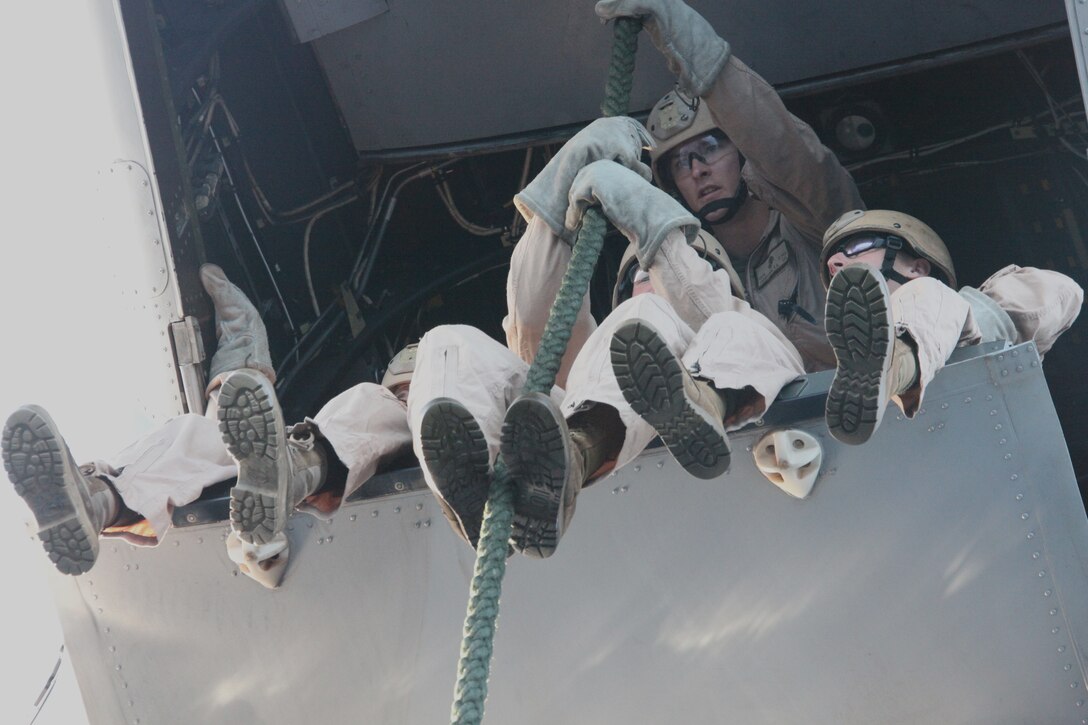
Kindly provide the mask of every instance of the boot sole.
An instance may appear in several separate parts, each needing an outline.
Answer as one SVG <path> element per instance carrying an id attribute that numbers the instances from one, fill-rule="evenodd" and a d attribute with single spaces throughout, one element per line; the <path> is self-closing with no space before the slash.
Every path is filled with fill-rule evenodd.
<path id="1" fill-rule="evenodd" d="M 462 536 L 475 548 L 478 543 L 484 510 L 490 486 L 489 455 L 485 437 L 473 415 L 457 401 L 445 397 L 429 401 L 424 409 L 420 426 L 420 434 L 424 463 L 438 491 L 444 508 L 459 524 Z"/>
<path id="2" fill-rule="evenodd" d="M 238 371 L 231 374 L 222 385 L 219 398 L 218 420 L 223 442 L 238 465 L 237 483 L 230 491 L 230 517 L 232 527 L 243 541 L 259 545 L 269 542 L 284 529 L 289 512 L 287 507 L 289 470 L 286 459 L 286 432 L 281 410 L 270 382 L 260 374 Z"/>
<path id="3" fill-rule="evenodd" d="M 868 266 L 848 266 L 837 272 L 830 283 L 825 313 L 825 329 L 837 359 L 836 373 L 828 394 L 825 411 L 826 422 L 831 435 L 841 442 L 852 445 L 862 444 L 870 438 L 880 424 L 887 401 L 886 388 L 894 339 L 890 317 L 888 288 L 883 278 Z"/>
<path id="4" fill-rule="evenodd" d="M 514 515 L 511 542 L 515 549 L 535 558 L 547 558 L 554 553 L 563 534 L 567 508 L 573 506 L 574 487 L 569 480 L 570 441 L 565 420 L 546 395 L 535 393 L 519 397 L 508 409 L 503 425 L 501 450 L 515 489 Z"/>
<path id="5" fill-rule="evenodd" d="M 4 467 L 17 493 L 29 505 L 39 527 L 38 536 L 48 556 L 60 572 L 71 575 L 84 574 L 94 566 L 98 552 L 98 532 L 93 525 L 79 490 L 77 480 L 78 473 L 66 445 L 49 415 L 38 406 L 26 406 L 13 413 L 7 420 L 0 442 Z"/>
<path id="6" fill-rule="evenodd" d="M 684 371 L 676 357 L 652 327 L 644 322 L 633 321 L 623 325 L 614 333 L 610 344 L 612 368 L 624 398 L 636 413 L 654 428 L 672 455 L 686 471 L 700 479 L 713 479 L 729 470 L 731 454 L 723 427 L 717 425 L 697 406 L 690 401 L 684 389 Z"/>

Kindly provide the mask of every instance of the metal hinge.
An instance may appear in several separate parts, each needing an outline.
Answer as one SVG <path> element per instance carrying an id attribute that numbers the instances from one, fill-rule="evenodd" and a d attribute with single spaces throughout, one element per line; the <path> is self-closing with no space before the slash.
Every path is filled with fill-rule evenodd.
<path id="1" fill-rule="evenodd" d="M 188 316 L 181 320 L 170 323 L 169 327 L 177 366 L 180 376 L 187 409 L 190 413 L 203 414 L 205 405 L 205 396 L 206 380 L 204 368 L 205 352 L 198 322 L 194 317 Z"/>

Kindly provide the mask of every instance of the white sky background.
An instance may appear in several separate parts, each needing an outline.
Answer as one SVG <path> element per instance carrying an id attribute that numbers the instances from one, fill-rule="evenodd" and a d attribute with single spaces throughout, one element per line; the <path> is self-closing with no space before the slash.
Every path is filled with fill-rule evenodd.
<path id="1" fill-rule="evenodd" d="M 151 187 L 142 185 L 148 165 L 113 2 L 82 0 L 59 7 L 52 3 L 22 3 L 11 14 L 15 22 L 0 50 L 0 78 L 7 102 L 0 123 L 0 158 L 4 159 L 5 186 L 0 201 L 0 418 L 22 403 L 38 403 L 50 411 L 80 461 L 108 457 L 165 417 L 179 411 L 163 330 L 173 311 L 173 290 L 164 293 L 165 262 L 162 245 L 156 245 L 161 215 L 152 206 Z M 7 574 L 0 629 L 0 721 L 14 725 L 29 723 L 34 713 L 33 703 L 54 665 L 63 638 L 48 582 L 55 574 L 39 543 L 23 524 L 31 515 L 3 476 L 0 480 L 0 541 Z M 82 725 L 86 720 L 66 653 L 57 686 L 36 725 Z"/>

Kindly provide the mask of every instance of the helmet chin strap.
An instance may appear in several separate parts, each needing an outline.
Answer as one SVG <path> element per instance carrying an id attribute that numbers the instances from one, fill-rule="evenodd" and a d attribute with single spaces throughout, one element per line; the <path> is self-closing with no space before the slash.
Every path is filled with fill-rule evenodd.
<path id="1" fill-rule="evenodd" d="M 905 284 L 910 281 L 909 279 L 894 269 L 894 263 L 898 253 L 903 247 L 902 241 L 894 237 L 890 237 L 887 243 L 880 272 L 888 280 L 894 281 L 900 284 Z"/>
<path id="2" fill-rule="evenodd" d="M 711 201 L 694 213 L 701 223 L 705 225 L 714 224 L 723 224 L 735 217 L 749 196 L 747 182 L 741 177 L 737 190 L 733 196 L 726 198 Z M 711 221 L 708 217 L 724 209 L 725 213 L 721 218 Z"/>

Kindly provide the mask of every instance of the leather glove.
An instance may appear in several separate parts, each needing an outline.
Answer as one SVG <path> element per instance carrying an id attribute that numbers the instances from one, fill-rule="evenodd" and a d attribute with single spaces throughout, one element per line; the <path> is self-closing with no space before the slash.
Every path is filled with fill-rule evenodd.
<path id="1" fill-rule="evenodd" d="M 710 87 L 730 57 L 730 44 L 719 37 L 710 24 L 700 15 L 680 0 L 600 0 L 595 7 L 596 14 L 606 21 L 620 17 L 637 17 L 642 19 L 644 27 L 654 44 L 665 57 L 669 67 L 677 76 L 680 90 L 691 96 L 702 96 Z"/>
<path id="2" fill-rule="evenodd" d="M 210 362 L 208 391 L 212 390 L 219 385 L 228 373 L 241 368 L 256 369 L 274 382 L 275 372 L 272 365 L 266 329 L 255 307 L 238 287 L 229 281 L 222 269 L 218 265 L 206 264 L 200 268 L 200 278 L 214 305 L 216 322 L 217 349 Z"/>
<path id="3" fill-rule="evenodd" d="M 588 165 L 579 172 L 571 186 L 569 206 L 565 224 L 575 238 L 587 209 L 599 203 L 604 214 L 612 223 L 634 246 L 640 267 L 648 269 L 667 234 L 673 229 L 681 228 L 690 244 L 700 229 L 699 221 L 675 199 L 622 165 L 602 160 Z"/>
<path id="4" fill-rule="evenodd" d="M 514 199 L 515 206 L 527 222 L 535 215 L 540 216 L 553 232 L 569 244 L 573 244 L 574 239 L 564 225 L 568 204 L 568 194 L 575 177 L 584 166 L 600 159 L 609 159 L 629 168 L 649 181 L 652 177 L 650 169 L 640 161 L 642 147 L 654 146 L 652 138 L 642 124 L 628 117 L 611 117 L 597 119 L 581 130 L 564 145 L 533 180 Z"/>

